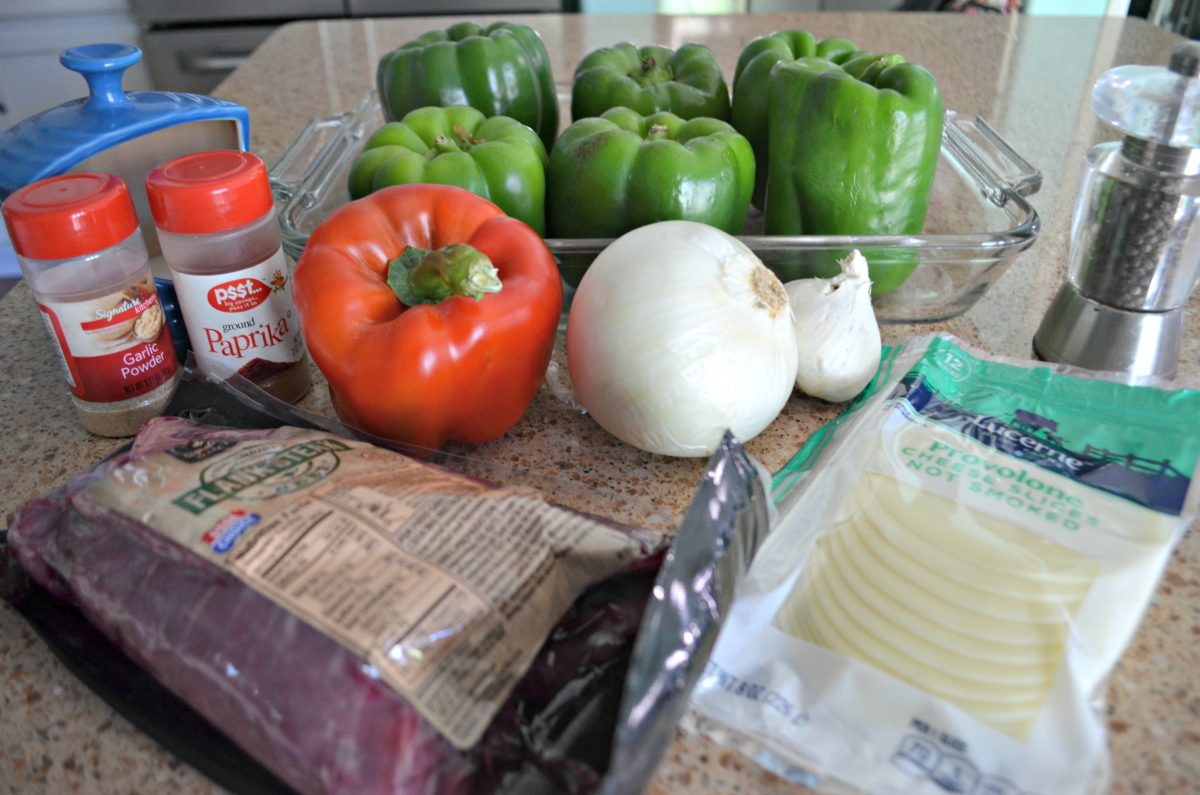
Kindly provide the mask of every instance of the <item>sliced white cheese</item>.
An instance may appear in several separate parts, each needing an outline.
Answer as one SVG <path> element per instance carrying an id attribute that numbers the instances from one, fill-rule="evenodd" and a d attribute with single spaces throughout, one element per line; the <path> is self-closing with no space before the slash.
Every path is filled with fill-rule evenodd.
<path id="1" fill-rule="evenodd" d="M 858 659 L 952 703 L 1017 738 L 1023 738 L 1038 715 L 1061 661 L 1072 617 L 1100 568 L 1097 562 L 984 513 L 879 474 L 864 473 L 834 528 L 817 542 L 776 618 L 777 626 L 796 637 Z"/>

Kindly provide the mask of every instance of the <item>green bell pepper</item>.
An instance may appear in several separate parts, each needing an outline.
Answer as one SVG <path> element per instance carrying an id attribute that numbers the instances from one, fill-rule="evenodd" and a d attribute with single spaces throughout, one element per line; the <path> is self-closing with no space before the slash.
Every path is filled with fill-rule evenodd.
<path id="1" fill-rule="evenodd" d="M 831 38 L 819 41 L 809 32 L 802 30 L 784 30 L 754 39 L 742 50 L 734 72 L 732 105 L 730 120 L 734 127 L 749 140 L 755 152 L 757 171 L 753 205 L 762 209 L 765 194 L 768 165 L 768 125 L 767 116 L 769 79 L 771 70 L 779 62 L 789 62 L 807 56 L 817 56 L 840 64 L 860 52 L 850 41 L 840 38 Z"/>
<path id="2" fill-rule="evenodd" d="M 458 23 L 445 30 L 431 31 L 387 54 L 378 63 L 376 79 L 381 104 L 388 121 L 397 120 L 413 109 L 426 106 L 470 105 L 488 116 L 508 116 L 534 128 L 548 150 L 558 132 L 559 110 L 550 62 L 544 45 L 536 31 L 525 25 L 501 21 L 484 28 L 472 22 Z"/>
<path id="3" fill-rule="evenodd" d="M 545 234 L 545 173 L 548 157 L 542 141 L 530 127 L 506 116 L 486 118 L 479 110 L 466 106 L 420 108 L 407 113 L 401 121 L 387 123 L 372 135 L 351 167 L 348 183 L 351 198 L 357 199 L 383 187 L 400 184 L 423 183 L 456 185 L 492 201 L 507 214 L 524 222 L 541 235 Z"/>
<path id="4" fill-rule="evenodd" d="M 687 43 L 675 51 L 655 45 L 638 48 L 627 41 L 590 52 L 578 65 L 573 78 L 571 113 L 574 121 L 589 117 L 597 117 L 610 108 L 624 106 L 644 115 L 664 110 L 684 119 L 706 117 L 728 121 L 730 108 L 727 84 L 711 50 L 705 44 Z"/>
<path id="5" fill-rule="evenodd" d="M 601 116 L 580 119 L 565 130 L 552 150 L 548 170 L 548 226 L 552 237 L 581 238 L 608 238 L 656 221 L 681 219 L 703 222 L 734 234 L 740 233 L 748 210 L 754 172 L 753 155 L 748 142 L 726 122 L 703 117 L 686 120 L 666 111 L 644 116 L 624 106 L 606 110 Z"/>
<path id="6" fill-rule="evenodd" d="M 733 234 L 740 233 L 747 214 L 754 180 L 754 157 L 748 141 L 724 121 L 703 117 L 686 120 L 665 111 L 643 116 L 628 108 L 616 107 L 599 116 L 580 119 L 566 128 L 552 150 L 547 175 L 547 225 L 553 238 L 613 238 L 638 227 L 658 221 L 682 219 L 706 223 Z M 559 263 L 568 283 L 577 284 L 590 259 L 568 256 Z"/>
<path id="7" fill-rule="evenodd" d="M 944 109 L 939 89 L 930 72 L 895 55 L 860 54 L 840 64 L 817 57 L 804 57 L 791 62 L 781 62 L 772 69 L 769 84 L 769 160 L 765 206 L 765 228 L 768 235 L 897 235 L 921 233 L 926 218 L 941 145 Z M 896 289 L 915 268 L 916 258 L 900 258 L 888 263 L 871 262 L 871 276 L 875 295 Z"/>

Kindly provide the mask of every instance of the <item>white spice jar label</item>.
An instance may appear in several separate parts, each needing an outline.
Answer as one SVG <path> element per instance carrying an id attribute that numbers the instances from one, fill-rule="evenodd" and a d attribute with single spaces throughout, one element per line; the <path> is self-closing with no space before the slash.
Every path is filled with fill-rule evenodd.
<path id="1" fill-rule="evenodd" d="M 45 298 L 38 303 L 38 307 L 57 347 L 73 394 L 82 401 L 108 403 L 130 399 L 148 393 L 174 377 L 178 365 L 152 278 L 148 272 L 143 279 L 120 290 L 76 301 L 58 301 Z"/>
<path id="2" fill-rule="evenodd" d="M 237 272 L 208 275 L 175 272 L 173 276 L 176 291 L 193 351 L 202 370 L 208 373 L 223 376 L 236 372 L 247 375 L 265 363 L 289 365 L 302 359 L 305 353 L 304 344 L 288 287 L 289 271 L 281 248 L 271 257 L 257 265 Z"/>

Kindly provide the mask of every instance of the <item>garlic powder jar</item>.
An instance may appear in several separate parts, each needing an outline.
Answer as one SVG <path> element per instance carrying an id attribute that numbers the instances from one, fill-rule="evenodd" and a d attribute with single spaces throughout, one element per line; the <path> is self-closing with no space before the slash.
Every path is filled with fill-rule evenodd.
<path id="1" fill-rule="evenodd" d="M 162 413 L 179 379 L 177 360 L 159 300 L 134 206 L 124 181 L 110 174 L 80 173 L 49 178 L 21 188 L 4 200 L 3 214 L 18 259 L 65 374 L 81 424 L 89 432 L 108 437 L 132 436 L 145 421 Z"/>

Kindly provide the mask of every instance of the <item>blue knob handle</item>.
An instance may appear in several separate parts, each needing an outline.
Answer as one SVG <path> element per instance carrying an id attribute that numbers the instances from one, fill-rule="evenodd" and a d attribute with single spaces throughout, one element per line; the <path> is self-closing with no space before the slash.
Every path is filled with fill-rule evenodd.
<path id="1" fill-rule="evenodd" d="M 66 50 L 60 56 L 60 61 L 65 67 L 82 75 L 88 84 L 90 93 L 87 106 L 92 109 L 99 110 L 127 105 L 129 101 L 122 88 L 123 73 L 141 59 L 141 49 L 130 45 L 101 43 L 81 46 Z"/>

